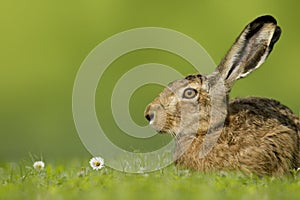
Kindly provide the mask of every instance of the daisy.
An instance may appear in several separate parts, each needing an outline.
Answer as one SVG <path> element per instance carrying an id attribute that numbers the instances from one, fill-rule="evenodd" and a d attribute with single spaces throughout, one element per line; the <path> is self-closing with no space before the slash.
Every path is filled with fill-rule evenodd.
<path id="1" fill-rule="evenodd" d="M 44 169 L 45 165 L 46 164 L 42 161 L 36 161 L 36 163 L 35 161 L 33 165 L 34 169 L 39 170 L 40 170 Z"/>
<path id="2" fill-rule="evenodd" d="M 100 157 L 94 157 L 90 159 L 89 163 L 91 167 L 95 170 L 98 170 L 104 167 L 104 159 Z"/>

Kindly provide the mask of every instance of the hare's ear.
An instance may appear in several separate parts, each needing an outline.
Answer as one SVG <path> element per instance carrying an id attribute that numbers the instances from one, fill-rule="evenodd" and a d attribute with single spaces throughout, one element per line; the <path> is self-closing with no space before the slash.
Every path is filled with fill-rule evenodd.
<path id="1" fill-rule="evenodd" d="M 259 17 L 245 27 L 245 28 L 236 40 L 231 48 L 218 66 L 217 68 L 217 72 L 223 80 L 229 90 L 232 86 L 235 81 L 246 76 L 261 65 L 265 60 L 272 50 L 273 46 L 279 38 L 281 33 L 281 30 L 276 21 L 273 17 L 268 15 Z"/>

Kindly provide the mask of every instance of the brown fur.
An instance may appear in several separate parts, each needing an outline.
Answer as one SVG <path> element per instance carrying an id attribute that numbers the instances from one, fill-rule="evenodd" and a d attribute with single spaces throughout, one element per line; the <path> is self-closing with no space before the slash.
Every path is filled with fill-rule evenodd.
<path id="1" fill-rule="evenodd" d="M 299 136 L 300 132 L 299 119 L 286 107 L 282 105 L 277 101 L 271 99 L 250 97 L 242 99 L 236 99 L 231 102 L 229 107 L 230 113 L 222 132 L 217 143 L 209 154 L 200 160 L 198 155 L 205 135 L 201 134 L 195 137 L 187 150 L 176 162 L 177 163 L 201 171 L 228 170 L 241 170 L 247 173 L 253 172 L 260 175 L 282 175 L 299 166 Z M 181 138 L 178 142 L 180 143 L 185 138 Z"/>
<path id="2" fill-rule="evenodd" d="M 207 76 L 197 74 L 188 76 L 184 79 L 175 81 L 169 84 L 153 102 L 146 108 L 145 115 L 152 127 L 158 131 L 174 135 L 176 140 L 175 155 L 176 164 L 201 171 L 240 170 L 246 173 L 255 173 L 259 175 L 283 175 L 300 166 L 300 121 L 289 108 L 272 99 L 253 97 L 235 99 L 228 102 L 230 90 L 235 81 L 246 76 L 260 66 L 269 54 L 280 36 L 281 30 L 277 25 L 276 20 L 270 16 L 263 16 L 256 19 L 247 26 L 237 39 L 214 73 Z"/>

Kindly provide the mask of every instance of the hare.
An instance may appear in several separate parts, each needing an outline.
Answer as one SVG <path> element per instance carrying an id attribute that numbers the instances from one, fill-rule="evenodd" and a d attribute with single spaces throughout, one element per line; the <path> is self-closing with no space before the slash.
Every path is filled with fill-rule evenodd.
<path id="1" fill-rule="evenodd" d="M 299 146 L 300 142 L 300 119 L 287 107 L 273 99 L 257 97 L 237 98 L 229 101 L 229 93 L 235 81 L 248 75 L 262 64 L 268 56 L 281 35 L 281 30 L 276 21 L 272 16 L 267 15 L 259 17 L 246 26 L 236 40 L 233 45 L 212 74 L 206 75 L 196 74 L 190 75 L 181 80 L 177 80 L 169 84 L 152 103 L 148 105 L 145 111 L 145 116 L 153 129 L 160 133 L 168 133 L 174 136 L 176 141 L 174 157 L 175 164 L 195 170 L 206 172 L 236 170 L 248 174 L 279 176 L 287 173 L 300 166 Z"/>

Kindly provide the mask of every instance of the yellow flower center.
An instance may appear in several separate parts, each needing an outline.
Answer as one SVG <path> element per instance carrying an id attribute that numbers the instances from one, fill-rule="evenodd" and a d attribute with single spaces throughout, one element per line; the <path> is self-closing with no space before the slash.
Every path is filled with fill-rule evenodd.
<path id="1" fill-rule="evenodd" d="M 100 162 L 98 161 L 97 161 L 93 164 L 95 164 L 95 166 L 99 167 L 100 166 Z"/>

